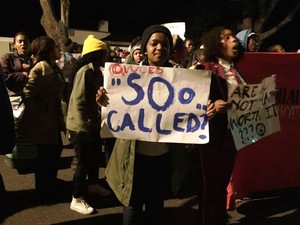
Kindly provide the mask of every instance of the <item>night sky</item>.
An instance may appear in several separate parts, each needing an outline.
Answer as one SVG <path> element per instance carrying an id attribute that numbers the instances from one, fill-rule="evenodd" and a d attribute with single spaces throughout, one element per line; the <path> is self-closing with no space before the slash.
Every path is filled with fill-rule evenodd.
<path id="1" fill-rule="evenodd" d="M 141 4 L 139 0 L 140 6 L 134 4 L 139 1 L 132 0 L 130 2 L 117 2 L 110 0 L 86 0 L 82 1 L 78 0 L 70 0 L 71 4 L 70 15 L 70 28 L 89 30 L 98 30 L 98 22 L 101 20 L 109 20 L 109 30 L 115 38 L 124 36 L 125 39 L 132 39 L 136 36 L 141 34 L 144 29 L 150 24 L 171 22 L 175 21 L 182 20 L 186 17 L 187 13 L 182 12 L 178 13 L 175 11 L 170 15 L 167 10 L 169 7 L 168 1 L 153 0 L 147 8 L 147 12 L 143 12 L 145 3 Z M 4 13 L 0 13 L 0 20 L 2 21 L 0 25 L 0 36 L 13 36 L 17 31 L 24 30 L 29 32 L 34 37 L 44 34 L 44 30 L 40 23 L 40 19 L 42 15 L 42 11 L 39 0 L 5 0 L 1 4 L 1 8 Z M 54 5 L 58 16 L 59 12 L 59 0 L 53 0 Z M 173 7 L 180 8 L 173 4 Z M 159 3 L 159 7 L 155 6 Z"/>
<path id="2" fill-rule="evenodd" d="M 99 20 L 109 20 L 109 32 L 112 33 L 111 38 L 115 41 L 130 41 L 135 37 L 142 34 L 143 31 L 148 25 L 171 22 L 181 22 L 187 20 L 191 14 L 196 14 L 199 7 L 194 7 L 196 0 L 185 0 L 180 2 L 176 1 L 162 0 L 141 1 L 134 0 L 128 1 L 124 1 L 120 3 L 112 0 L 70 0 L 71 4 L 70 17 L 70 28 L 90 30 L 97 30 Z M 39 0 L 1 0 L 0 27 L 0 36 L 11 37 L 17 32 L 22 30 L 30 33 L 32 38 L 45 34 L 44 30 L 40 23 L 42 12 Z M 300 12 L 298 12 L 293 22 L 289 24 L 273 37 L 266 41 L 266 45 L 276 42 L 282 43 L 287 51 L 295 51 L 300 48 Z M 59 13 L 59 0 L 53 0 Z M 272 17 L 275 22 L 282 10 Z M 205 0 L 197 0 L 198 6 Z"/>

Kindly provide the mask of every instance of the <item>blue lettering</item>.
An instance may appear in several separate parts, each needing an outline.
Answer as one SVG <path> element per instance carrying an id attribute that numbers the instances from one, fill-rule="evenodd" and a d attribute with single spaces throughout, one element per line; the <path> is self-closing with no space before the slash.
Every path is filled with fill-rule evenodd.
<path id="1" fill-rule="evenodd" d="M 135 127 L 133 123 L 130 115 L 128 114 L 130 113 L 126 113 L 124 116 L 123 122 L 121 126 L 121 131 L 122 131 L 127 127 L 131 130 L 135 130 Z"/>
<path id="2" fill-rule="evenodd" d="M 138 79 L 140 79 L 141 76 L 140 75 L 136 73 L 133 73 L 128 76 L 128 86 L 133 88 L 136 92 L 137 94 L 136 98 L 131 101 L 127 100 L 122 96 L 122 101 L 127 105 L 135 105 L 139 103 L 139 102 L 143 100 L 144 96 L 144 92 L 142 88 L 142 87 L 135 83 L 133 83 L 133 80 Z"/>
<path id="3" fill-rule="evenodd" d="M 184 120 L 185 119 L 179 117 L 183 117 L 188 114 L 184 113 L 176 113 L 174 116 L 174 120 L 173 129 L 176 131 L 180 132 L 184 132 L 184 129 L 178 126 L 178 124 L 183 122 Z"/>
<path id="4" fill-rule="evenodd" d="M 110 130 L 115 131 L 113 132 L 118 132 L 120 130 L 120 126 L 116 126 L 118 127 L 115 129 L 113 129 L 111 121 L 111 118 L 113 114 L 117 114 L 117 111 L 113 110 L 109 112 L 107 118 L 107 124 Z"/>
<path id="5" fill-rule="evenodd" d="M 195 91 L 189 88 L 182 88 L 178 93 L 178 99 L 181 104 L 188 104 L 194 99 L 195 95 Z M 185 99 L 185 95 L 186 93 L 188 94 L 188 98 Z"/>
<path id="6" fill-rule="evenodd" d="M 203 121 L 200 128 L 203 130 L 205 129 L 205 127 L 208 123 L 208 118 L 207 114 L 203 114 L 199 117 L 203 117 Z"/>
<path id="7" fill-rule="evenodd" d="M 200 122 L 198 118 L 195 114 L 191 113 L 190 113 L 188 117 L 187 126 L 187 132 L 194 132 L 198 130 L 200 126 Z"/>
<path id="8" fill-rule="evenodd" d="M 169 106 L 173 103 L 174 97 L 174 89 L 170 83 L 164 79 L 160 77 L 155 77 L 150 80 L 148 90 L 148 97 L 149 103 L 152 107 L 154 109 L 158 111 L 164 111 L 169 108 Z M 156 103 L 153 98 L 153 86 L 155 82 L 160 82 L 165 84 L 168 89 L 169 93 L 169 94 L 168 98 L 164 104 L 165 105 L 160 106 L 157 104 Z"/>
<path id="9" fill-rule="evenodd" d="M 166 135 L 171 134 L 171 130 L 162 130 L 160 126 L 162 118 L 162 114 L 158 114 L 157 116 L 156 125 L 156 129 L 158 133 Z"/>
<path id="10" fill-rule="evenodd" d="M 139 113 L 138 124 L 139 129 L 144 132 L 150 132 L 153 130 L 150 128 L 144 127 L 144 118 L 145 116 L 144 109 L 140 109 Z"/>

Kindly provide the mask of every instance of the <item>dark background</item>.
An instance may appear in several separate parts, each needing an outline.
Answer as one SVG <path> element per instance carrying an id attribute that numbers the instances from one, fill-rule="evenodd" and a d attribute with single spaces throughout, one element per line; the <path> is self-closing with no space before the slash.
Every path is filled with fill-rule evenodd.
<path id="1" fill-rule="evenodd" d="M 143 31 L 148 25 L 172 22 L 186 22 L 188 31 L 189 26 L 193 26 L 196 14 L 203 13 L 202 9 L 206 7 L 215 8 L 220 18 L 225 18 L 234 21 L 240 20 L 242 14 L 241 9 L 241 4 L 239 0 L 230 0 L 230 4 L 224 4 L 225 0 L 190 0 L 176 1 L 162 0 L 140 1 L 134 0 L 119 2 L 112 0 L 70 0 L 71 4 L 70 15 L 70 28 L 98 31 L 98 22 L 101 20 L 109 20 L 109 31 L 111 35 L 105 39 L 115 41 L 130 41 L 135 37 L 142 34 Z M 40 24 L 40 20 L 42 11 L 39 0 L 1 0 L 0 27 L 0 36 L 11 37 L 18 31 L 28 31 L 31 35 L 32 39 L 45 33 L 43 28 Z M 274 43 L 281 43 L 287 51 L 292 52 L 300 49 L 300 9 L 293 20 L 276 34 L 264 41 L 261 50 Z M 286 10 L 293 6 L 293 2 L 298 0 L 290 0 L 288 1 L 282 1 L 270 18 L 267 28 L 272 26 L 282 19 L 286 14 Z M 58 16 L 60 0 L 53 0 L 54 5 Z M 206 19 L 209 20 L 210 16 Z"/>

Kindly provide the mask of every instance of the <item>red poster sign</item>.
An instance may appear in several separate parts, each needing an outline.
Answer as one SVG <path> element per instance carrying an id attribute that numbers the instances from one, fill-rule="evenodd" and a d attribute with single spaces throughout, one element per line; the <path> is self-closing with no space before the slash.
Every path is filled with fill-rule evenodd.
<path id="1" fill-rule="evenodd" d="M 278 110 L 281 127 L 281 131 L 265 138 L 257 142 L 238 151 L 237 158 L 233 174 L 233 180 L 235 188 L 239 197 L 248 196 L 252 193 L 261 191 L 300 186 L 300 53 L 287 53 L 283 54 L 273 53 L 245 53 L 244 57 L 237 63 L 237 67 L 247 83 L 251 84 L 258 83 L 266 77 L 276 74 L 276 80 L 278 92 L 277 99 Z"/>

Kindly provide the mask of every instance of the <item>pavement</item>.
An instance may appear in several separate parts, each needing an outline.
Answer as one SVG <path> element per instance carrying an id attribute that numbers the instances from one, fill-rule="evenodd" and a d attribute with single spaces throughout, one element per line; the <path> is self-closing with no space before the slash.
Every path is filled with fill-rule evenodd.
<path id="1" fill-rule="evenodd" d="M 7 225 L 92 225 L 122 225 L 122 207 L 115 197 L 100 198 L 90 197 L 91 205 L 98 210 L 95 214 L 86 216 L 73 211 L 69 208 L 71 199 L 72 179 L 74 170 L 71 166 L 74 155 L 74 149 L 64 149 L 62 155 L 58 176 L 59 190 L 58 196 L 49 203 L 42 203 L 36 199 L 34 189 L 34 174 L 30 171 L 21 172 L 11 167 L 5 156 L 0 156 L 0 170 L 4 183 L 6 191 L 0 198 L 0 224 Z M 300 225 L 300 188 L 288 188 L 290 189 L 273 190 L 254 194 L 237 202 L 237 209 L 228 213 L 228 225 Z M 197 205 L 196 196 L 188 196 L 186 197 L 165 199 L 165 209 L 168 220 L 168 225 L 196 225 Z M 100 183 L 105 186 L 106 184 L 103 175 L 105 168 L 100 167 Z"/>

